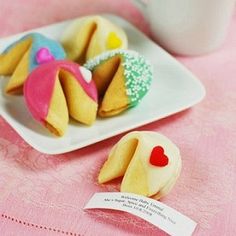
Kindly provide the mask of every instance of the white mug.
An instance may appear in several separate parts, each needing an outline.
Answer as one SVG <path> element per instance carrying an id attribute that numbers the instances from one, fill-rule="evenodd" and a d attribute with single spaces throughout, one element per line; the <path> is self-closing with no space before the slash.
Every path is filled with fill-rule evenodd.
<path id="1" fill-rule="evenodd" d="M 218 48 L 223 42 L 225 38 L 230 19 L 235 8 L 235 0 L 145 0 L 133 0 L 134 4 L 140 9 L 149 23 L 153 37 L 159 44 L 172 53 L 186 55 L 198 55 L 210 52 Z"/>

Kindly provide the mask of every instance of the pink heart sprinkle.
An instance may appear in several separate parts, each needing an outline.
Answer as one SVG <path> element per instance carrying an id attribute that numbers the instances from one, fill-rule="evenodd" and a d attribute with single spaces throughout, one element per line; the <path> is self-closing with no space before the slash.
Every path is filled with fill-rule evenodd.
<path id="1" fill-rule="evenodd" d="M 55 60 L 54 56 L 51 53 L 48 48 L 43 48 L 45 47 L 41 48 L 36 52 L 36 60 L 38 64 L 40 64 L 47 63 L 47 62 Z"/>

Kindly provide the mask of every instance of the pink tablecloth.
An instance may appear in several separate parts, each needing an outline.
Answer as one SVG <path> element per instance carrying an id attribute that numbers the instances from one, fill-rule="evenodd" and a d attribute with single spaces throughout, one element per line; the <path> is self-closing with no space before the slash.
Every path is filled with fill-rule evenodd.
<path id="1" fill-rule="evenodd" d="M 114 184 L 99 187 L 96 180 L 97 174 L 111 147 L 121 136 L 115 137 L 82 149 L 66 154 L 54 156 L 45 155 L 36 151 L 26 144 L 4 120 L 0 117 L 0 235 L 117 235 L 166 235 L 165 233 L 151 225 L 129 214 L 118 212 L 96 211 L 84 212 L 82 208 L 91 196 L 98 191 L 116 191 L 118 187 Z M 221 49 L 209 55 L 198 57 L 177 57 L 177 59 L 187 66 L 192 72 L 196 74 L 206 87 L 207 95 L 204 101 L 190 109 L 170 117 L 139 128 L 139 130 L 153 130 L 165 134 L 178 144 L 181 150 L 183 161 L 183 168 L 181 176 L 172 193 L 162 201 L 195 220 L 199 224 L 194 235 L 236 235 L 236 228 L 235 224 L 236 212 L 236 120 L 236 13 L 232 20 L 227 38 Z M 35 27 L 85 14 L 104 11 L 116 13 L 131 21 L 143 31 L 148 32 L 145 21 L 137 10 L 133 7 L 129 1 L 81 0 L 65 1 L 47 0 L 27 1 L 6 1 L 0 0 L 0 36 L 8 35 Z"/>

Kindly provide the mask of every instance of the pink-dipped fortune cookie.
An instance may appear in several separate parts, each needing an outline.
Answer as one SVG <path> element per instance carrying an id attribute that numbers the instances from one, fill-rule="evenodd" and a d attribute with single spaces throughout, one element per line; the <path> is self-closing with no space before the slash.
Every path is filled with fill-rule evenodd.
<path id="1" fill-rule="evenodd" d="M 43 64 L 34 70 L 28 77 L 24 85 L 24 95 L 27 107 L 30 112 L 35 119 L 40 122 L 53 133 L 60 137 L 65 134 L 68 124 L 70 115 L 75 120 L 87 125 L 91 125 L 96 119 L 97 107 L 97 91 L 94 81 L 93 83 L 91 72 L 85 68 L 75 63 L 64 60 L 53 61 Z"/>

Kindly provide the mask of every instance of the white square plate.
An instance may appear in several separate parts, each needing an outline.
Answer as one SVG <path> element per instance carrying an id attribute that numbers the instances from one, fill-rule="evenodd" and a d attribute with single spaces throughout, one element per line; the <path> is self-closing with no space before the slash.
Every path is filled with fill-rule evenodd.
<path id="1" fill-rule="evenodd" d="M 32 118 L 26 107 L 22 96 L 12 96 L 4 94 L 4 89 L 7 79 L 3 78 L 0 79 L 0 114 L 16 131 L 22 138 L 38 151 L 49 154 L 56 154 L 68 152 L 89 145 L 134 128 L 160 119 L 188 108 L 199 102 L 205 96 L 205 89 L 198 79 L 189 71 L 164 50 L 149 39 L 142 33 L 129 23 L 122 18 L 112 15 L 104 15 L 108 18 L 123 28 L 127 32 L 129 43 L 129 48 L 137 51 L 145 56 L 154 65 L 154 79 L 150 90 L 138 106 L 129 110 L 118 116 L 104 119 L 97 119 L 94 125 L 89 127 L 70 121 L 66 135 L 58 139 L 52 135 L 43 127 Z M 58 40 L 63 31 L 72 20 L 33 30 L 32 31 L 41 33 L 47 36 Z M 25 34 L 25 32 L 17 35 L 2 39 L 0 39 L 0 52 L 11 43 Z"/>

